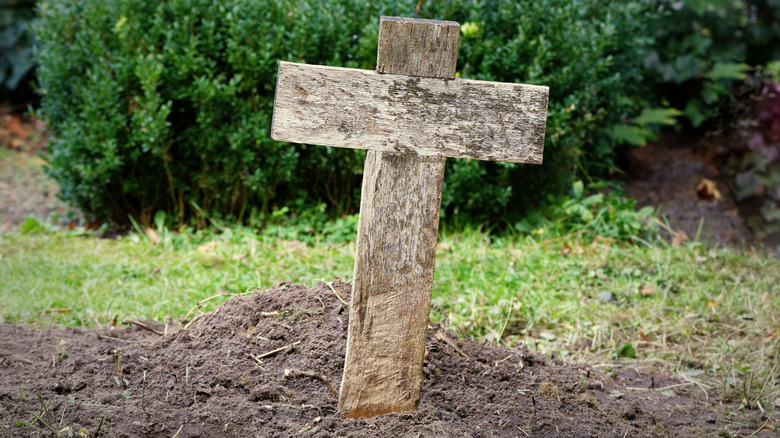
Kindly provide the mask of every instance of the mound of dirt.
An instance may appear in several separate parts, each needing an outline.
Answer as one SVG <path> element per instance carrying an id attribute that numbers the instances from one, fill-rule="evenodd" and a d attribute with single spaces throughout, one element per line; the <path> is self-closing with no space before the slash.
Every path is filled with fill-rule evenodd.
<path id="1" fill-rule="evenodd" d="M 271 290 L 233 299 L 183 329 L 152 322 L 146 324 L 162 336 L 137 326 L 123 329 L 84 331 L 56 328 L 34 329 L 9 325 L 0 326 L 0 436 L 60 436 L 169 437 L 233 436 L 238 437 L 336 436 L 343 437 L 388 436 L 407 437 L 644 436 L 703 436 L 726 432 L 748 434 L 763 424 L 759 411 L 732 416 L 737 407 L 718 404 L 714 391 L 705 396 L 705 390 L 662 374 L 645 374 L 630 366 L 581 366 L 555 361 L 523 349 L 505 349 L 463 340 L 431 323 L 420 407 L 416 412 L 384 415 L 368 419 L 343 419 L 336 413 L 337 397 L 322 381 L 300 373 L 316 374 L 338 389 L 344 361 L 348 309 L 326 284 L 312 289 L 284 283 Z M 350 284 L 335 284 L 335 291 L 348 300 Z"/>

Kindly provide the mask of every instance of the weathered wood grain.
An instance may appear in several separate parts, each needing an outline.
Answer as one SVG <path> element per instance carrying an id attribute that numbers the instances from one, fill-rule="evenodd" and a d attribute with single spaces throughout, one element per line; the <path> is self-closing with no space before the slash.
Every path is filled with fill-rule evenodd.
<path id="1" fill-rule="evenodd" d="M 345 366 L 339 400 L 339 412 L 348 417 L 364 417 L 416 409 L 418 405 L 434 269 L 445 158 L 436 156 L 425 157 L 412 153 L 367 151 L 363 181 Z M 413 74 L 421 69 L 433 76 L 452 77 L 455 72 L 455 62 L 441 62 L 421 67 L 421 56 L 432 46 L 443 45 L 442 59 L 456 56 L 458 33 L 452 33 L 452 23 L 417 20 L 393 20 L 383 17 L 380 22 L 378 65 L 392 73 Z M 410 51 L 398 47 L 417 47 Z"/>
<path id="2" fill-rule="evenodd" d="M 445 159 L 438 157 L 421 157 L 417 155 L 368 151 L 362 189 L 346 356 L 339 401 L 339 411 L 348 417 L 364 417 L 416 409 L 418 405 L 434 268 L 442 185 Z"/>
<path id="3" fill-rule="evenodd" d="M 541 164 L 548 97 L 548 87 L 454 79 L 460 26 L 453 22 L 382 17 L 380 24 L 377 72 L 313 66 L 282 62 L 279 67 L 272 135 L 275 140 L 352 148 L 368 149 L 365 164 L 345 364 L 339 397 L 339 412 L 348 417 L 364 417 L 418 408 L 433 276 L 441 197 L 446 157 L 467 158 Z"/>
<path id="4" fill-rule="evenodd" d="M 394 17 L 381 17 L 380 21 L 378 54 L 377 73 L 390 73 L 414 76 L 442 78 L 454 78 L 456 68 L 460 30 L 460 26 L 457 22 L 447 21 L 421 20 L 417 19 Z"/>
<path id="5" fill-rule="evenodd" d="M 544 142 L 548 95 L 548 87 L 459 79 L 444 79 L 408 76 L 399 74 L 381 74 L 369 71 L 281 62 L 279 68 L 272 131 L 275 140 L 391 152 L 413 152 L 421 155 L 541 164 Z M 387 72 L 391 66 L 397 69 L 401 61 L 395 58 L 392 62 L 378 61 Z M 415 68 L 431 74 L 431 67 L 415 64 Z M 429 47 L 416 39 L 415 46 Z"/>

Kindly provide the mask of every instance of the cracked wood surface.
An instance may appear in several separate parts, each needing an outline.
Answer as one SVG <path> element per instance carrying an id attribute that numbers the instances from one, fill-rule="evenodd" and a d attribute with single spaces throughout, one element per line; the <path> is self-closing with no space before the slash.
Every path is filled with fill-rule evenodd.
<path id="1" fill-rule="evenodd" d="M 412 410 L 418 407 L 434 270 L 441 198 L 446 158 L 439 156 L 421 156 L 415 153 L 369 151 L 366 155 L 363 180 L 345 365 L 339 400 L 339 412 L 348 417 L 368 417 L 390 412 Z M 377 68 L 388 73 L 449 78 L 454 77 L 459 33 L 458 23 L 381 17 Z"/>
<path id="2" fill-rule="evenodd" d="M 379 73 L 371 71 L 280 62 L 272 131 L 274 140 L 389 152 L 413 152 L 419 155 L 541 164 L 545 132 L 548 94 L 548 87 L 461 79 L 446 79 Z M 394 65 L 400 62 L 381 64 L 377 65 Z"/>

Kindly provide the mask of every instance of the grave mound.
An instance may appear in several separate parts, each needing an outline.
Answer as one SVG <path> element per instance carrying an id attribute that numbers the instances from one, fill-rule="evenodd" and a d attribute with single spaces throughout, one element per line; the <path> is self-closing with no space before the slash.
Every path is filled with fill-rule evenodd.
<path id="1" fill-rule="evenodd" d="M 568 364 L 526 350 L 491 346 L 464 339 L 436 324 L 429 323 L 419 411 L 348 420 L 337 414 L 338 397 L 326 386 L 339 387 L 344 365 L 350 284 L 337 282 L 332 290 L 326 283 L 311 289 L 285 282 L 270 290 L 235 298 L 197 319 L 185 329 L 150 321 L 145 324 L 163 336 L 138 326 L 84 331 L 59 328 L 36 329 L 10 325 L 0 325 L 0 436 L 48 435 L 47 426 L 65 436 L 81 436 L 144 437 L 250 436 L 267 437 L 307 436 L 324 437 L 396 436 L 400 437 L 565 436 L 708 436 L 724 430 L 747 435 L 763 423 L 759 411 L 748 411 L 742 418 L 726 417 L 738 407 L 720 404 L 714 391 L 707 395 L 697 386 L 676 380 L 656 365 L 655 374 L 645 373 L 646 365 L 624 363 L 607 366 Z"/>

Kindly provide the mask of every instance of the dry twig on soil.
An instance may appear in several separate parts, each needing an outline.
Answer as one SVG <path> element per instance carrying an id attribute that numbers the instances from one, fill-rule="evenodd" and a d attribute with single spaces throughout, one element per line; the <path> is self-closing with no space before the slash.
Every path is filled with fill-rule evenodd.
<path id="1" fill-rule="evenodd" d="M 161 332 L 140 321 L 131 319 L 127 319 L 122 321 L 122 324 L 130 324 L 135 325 L 153 333 L 160 336 L 164 336 L 165 335 Z"/>
<path id="2" fill-rule="evenodd" d="M 284 374 L 285 379 L 293 379 L 303 377 L 311 378 L 319 381 L 325 385 L 331 393 L 332 393 L 337 397 L 339 396 L 338 392 L 327 380 L 324 376 L 317 374 L 300 371 L 285 369 Z"/>
<path id="3" fill-rule="evenodd" d="M 471 356 L 462 351 L 455 343 L 451 340 L 440 330 L 438 330 L 435 335 L 436 339 L 444 342 L 451 346 L 457 353 L 466 358 L 471 358 Z"/>

